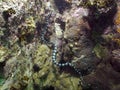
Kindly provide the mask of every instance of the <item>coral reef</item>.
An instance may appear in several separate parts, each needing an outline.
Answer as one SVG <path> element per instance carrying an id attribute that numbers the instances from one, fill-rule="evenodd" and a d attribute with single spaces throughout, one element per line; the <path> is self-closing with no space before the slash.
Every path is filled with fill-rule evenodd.
<path id="1" fill-rule="evenodd" d="M 114 0 L 0 0 L 0 90 L 69 90 L 120 90 L 120 28 L 120 1 Z"/>
<path id="2" fill-rule="evenodd" d="M 120 21 L 119 23 L 120 19 L 119 21 L 120 17 L 120 7 L 118 2 L 117 10 L 118 10 L 114 18 L 114 22 L 116 30 L 116 35 L 112 38 L 114 42 L 115 41 L 120 47 L 120 36 L 119 33 L 120 35 L 120 30 L 119 25 L 120 27 Z"/>

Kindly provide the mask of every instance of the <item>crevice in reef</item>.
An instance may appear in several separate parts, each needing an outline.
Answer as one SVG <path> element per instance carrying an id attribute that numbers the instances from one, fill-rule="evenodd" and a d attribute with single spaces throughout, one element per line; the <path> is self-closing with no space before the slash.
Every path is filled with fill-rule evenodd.
<path id="1" fill-rule="evenodd" d="M 54 0 L 56 6 L 60 14 L 61 13 L 62 14 L 65 10 L 71 7 L 71 4 L 70 4 L 64 0 Z"/>

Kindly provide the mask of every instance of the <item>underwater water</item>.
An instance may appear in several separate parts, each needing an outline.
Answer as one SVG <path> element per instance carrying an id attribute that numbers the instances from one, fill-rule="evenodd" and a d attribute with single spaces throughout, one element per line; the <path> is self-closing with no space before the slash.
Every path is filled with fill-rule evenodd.
<path id="1" fill-rule="evenodd" d="M 120 90 L 120 0 L 0 0 L 0 90 Z"/>

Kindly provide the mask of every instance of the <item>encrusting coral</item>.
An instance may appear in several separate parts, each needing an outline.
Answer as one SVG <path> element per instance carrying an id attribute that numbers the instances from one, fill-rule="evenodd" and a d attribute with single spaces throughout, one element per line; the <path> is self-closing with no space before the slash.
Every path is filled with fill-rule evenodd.
<path id="1" fill-rule="evenodd" d="M 29 90 L 33 90 L 34 88 L 34 84 L 41 89 L 48 88 L 51 86 L 52 86 L 57 89 L 64 90 L 65 90 L 68 88 L 77 90 L 79 88 L 78 86 L 79 82 L 79 78 L 73 77 L 71 77 L 71 75 L 64 73 L 60 74 L 56 66 L 53 66 L 50 55 L 51 55 L 51 51 L 49 47 L 43 44 L 40 44 L 34 34 L 36 34 L 35 31 L 36 27 L 35 22 L 39 20 L 36 20 L 36 16 L 35 18 L 31 15 L 28 16 L 30 17 L 22 17 L 23 14 L 18 15 L 18 17 L 13 17 L 8 20 L 9 24 L 9 30 L 11 30 L 9 40 L 11 46 L 10 50 L 15 52 L 10 53 L 6 53 L 6 51 L 4 49 L 5 54 L 9 54 L 11 56 L 7 58 L 7 61 L 0 61 L 6 63 L 4 66 L 4 73 L 6 80 L 2 85 L 1 90 L 5 90 L 6 89 L 11 90 L 15 89 L 16 90 L 22 90 L 26 89 Z M 20 18 L 22 18 L 17 21 L 17 28 L 13 20 L 11 19 L 15 20 L 19 17 Z M 28 42 L 29 36 L 30 34 L 34 36 L 33 37 L 29 43 Z M 72 84 L 72 81 L 76 82 L 76 84 Z M 2 51 L 1 53 L 2 57 L 4 53 Z M 26 39 L 22 40 L 23 36 Z M 59 85 L 62 84 L 64 85 L 61 86 L 60 88 Z M 36 72 L 36 68 L 37 66 L 38 70 Z M 63 81 L 67 81 L 64 84 L 63 83 Z M 22 42 L 25 41 L 25 44 Z M 13 26 L 10 25 L 14 24 L 13 25 Z M 20 44 L 21 42 L 22 46 Z M 3 58 L 2 60 L 4 60 Z M 69 87 L 70 86 L 72 87 Z"/>

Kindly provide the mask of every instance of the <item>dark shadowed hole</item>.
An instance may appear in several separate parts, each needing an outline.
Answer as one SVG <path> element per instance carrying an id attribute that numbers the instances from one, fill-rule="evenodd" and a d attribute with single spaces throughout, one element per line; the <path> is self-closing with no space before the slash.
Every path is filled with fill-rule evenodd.
<path id="1" fill-rule="evenodd" d="M 5 78 L 4 73 L 4 67 L 6 62 L 4 61 L 5 62 L 1 62 L 0 65 L 0 78 L 3 79 Z"/>
<path id="2" fill-rule="evenodd" d="M 34 72 L 38 72 L 40 70 L 39 66 L 35 64 L 33 67 Z"/>
<path id="3" fill-rule="evenodd" d="M 53 86 L 49 86 L 51 87 L 46 87 L 42 90 L 55 90 Z"/>
<path id="4" fill-rule="evenodd" d="M 70 4 L 64 0 L 54 0 L 56 6 L 61 14 L 65 11 L 63 10 L 67 10 L 66 9 L 71 7 L 71 4 Z"/>
<path id="5" fill-rule="evenodd" d="M 59 17 L 58 19 L 57 17 L 56 22 L 60 24 L 61 29 L 65 30 L 65 22 L 63 22 Z"/>

